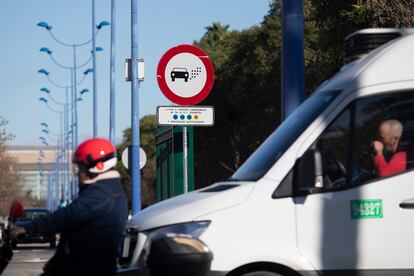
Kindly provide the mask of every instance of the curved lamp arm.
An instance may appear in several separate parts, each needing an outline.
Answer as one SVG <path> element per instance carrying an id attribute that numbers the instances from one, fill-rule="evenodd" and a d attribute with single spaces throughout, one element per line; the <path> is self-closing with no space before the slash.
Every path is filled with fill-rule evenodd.
<path id="1" fill-rule="evenodd" d="M 54 40 L 60 44 L 65 46 L 72 47 L 77 47 L 86 45 L 90 43 L 93 39 L 93 37 L 96 37 L 100 29 L 105 26 L 109 26 L 110 24 L 109 22 L 105 21 L 100 22 L 96 27 L 96 30 L 92 38 L 84 42 L 80 43 L 75 43 L 70 44 L 63 41 L 56 37 L 52 31 L 52 26 L 50 25 L 46 22 L 42 21 L 37 24 L 37 26 L 41 27 L 46 29 Z"/>

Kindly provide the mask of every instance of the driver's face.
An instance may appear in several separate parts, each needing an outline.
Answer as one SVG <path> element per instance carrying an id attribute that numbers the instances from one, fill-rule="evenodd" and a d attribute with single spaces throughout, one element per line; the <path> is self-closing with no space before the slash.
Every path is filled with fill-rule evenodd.
<path id="1" fill-rule="evenodd" d="M 379 134 L 381 138 L 381 142 L 383 143 L 384 147 L 384 149 L 388 151 L 395 152 L 398 146 L 399 138 L 398 136 L 393 135 L 390 128 L 392 127 L 388 124 L 382 124 L 379 130 Z"/>
<path id="2" fill-rule="evenodd" d="M 380 136 L 382 141 L 381 141 L 384 145 L 385 146 L 391 146 L 393 143 L 393 137 L 390 132 L 390 126 L 387 124 L 382 124 L 379 130 L 379 136 Z"/>

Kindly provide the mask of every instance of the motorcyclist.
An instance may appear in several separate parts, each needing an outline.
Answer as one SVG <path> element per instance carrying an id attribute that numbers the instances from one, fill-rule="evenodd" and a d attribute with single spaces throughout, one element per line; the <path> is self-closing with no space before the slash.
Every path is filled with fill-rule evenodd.
<path id="1" fill-rule="evenodd" d="M 113 169 L 117 162 L 114 146 L 106 139 L 95 138 L 86 141 L 79 145 L 75 152 L 73 160 L 73 170 L 79 180 L 79 195 L 73 202 L 66 206 L 57 210 L 46 217 L 33 220 L 22 228 L 15 228 L 12 232 L 12 236 L 16 236 L 26 232 L 49 233 L 60 233 L 61 237 L 55 254 L 45 266 L 43 275 L 114 275 L 117 267 L 116 261 L 121 247 L 122 235 L 125 229 L 128 211 L 127 202 L 120 180 L 120 174 Z"/>

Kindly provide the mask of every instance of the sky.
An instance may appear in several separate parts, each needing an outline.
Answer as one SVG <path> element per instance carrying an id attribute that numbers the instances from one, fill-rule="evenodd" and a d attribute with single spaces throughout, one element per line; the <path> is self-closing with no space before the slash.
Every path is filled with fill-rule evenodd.
<path id="1" fill-rule="evenodd" d="M 54 86 L 44 75 L 37 73 L 39 69 L 43 68 L 50 72 L 50 80 L 61 86 L 70 86 L 70 70 L 58 67 L 47 54 L 38 50 L 44 46 L 53 51 L 52 55 L 57 62 L 68 67 L 73 66 L 73 48 L 58 44 L 46 30 L 37 26 L 39 22 L 44 21 L 51 25 L 53 35 L 67 44 L 79 44 L 92 39 L 92 1 L 84 0 L 0 0 L 0 115 L 9 121 L 6 130 L 16 136 L 8 145 L 41 146 L 39 136 L 43 136 L 41 123 L 48 123 L 50 133 L 60 133 L 59 113 L 52 112 L 44 102 L 37 100 L 48 95 L 39 90 L 44 87 L 50 90 L 50 95 L 59 102 L 65 102 L 65 90 Z M 161 93 L 156 80 L 156 68 L 161 57 L 169 48 L 182 44 L 191 44 L 202 37 L 205 32 L 205 28 L 215 22 L 230 25 L 229 30 L 242 30 L 261 23 L 268 10 L 270 0 L 138 0 L 138 47 L 139 57 L 145 59 L 145 79 L 139 86 L 139 109 L 140 117 L 156 113 L 156 106 L 173 104 Z M 116 5 L 115 36 L 115 91 L 116 95 L 115 108 L 115 134 L 117 143 L 122 142 L 122 131 L 131 126 L 131 83 L 125 81 L 124 61 L 131 56 L 131 33 L 130 0 L 117 0 Z M 96 45 L 103 48 L 103 52 L 97 52 L 97 89 L 98 137 L 109 138 L 110 34 L 110 27 L 103 27 L 96 36 Z M 78 105 L 78 125 L 79 141 L 93 137 L 93 93 L 85 93 Z M 95 0 L 96 25 L 102 21 L 111 21 L 111 0 Z M 78 66 L 90 58 L 91 43 L 76 49 Z M 78 88 L 78 92 L 85 88 L 92 91 L 92 76 L 88 75 Z M 92 66 L 91 62 L 77 72 L 78 82 L 82 77 L 82 72 Z M 63 107 L 54 103 L 49 99 L 50 107 L 56 111 L 62 111 Z M 50 134 L 47 138 L 52 146 L 54 135 Z"/>

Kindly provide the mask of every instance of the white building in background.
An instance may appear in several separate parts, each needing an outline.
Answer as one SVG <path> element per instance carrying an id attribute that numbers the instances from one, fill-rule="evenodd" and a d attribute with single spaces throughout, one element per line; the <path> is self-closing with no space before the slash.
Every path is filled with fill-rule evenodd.
<path id="1" fill-rule="evenodd" d="M 48 182 L 49 174 L 52 172 L 55 165 L 56 155 L 56 147 L 32 146 L 9 146 L 7 149 L 7 154 L 16 159 L 17 163 L 15 169 L 22 175 L 22 182 L 23 196 L 29 192 L 30 192 L 34 198 L 46 200 L 47 196 Z"/>

